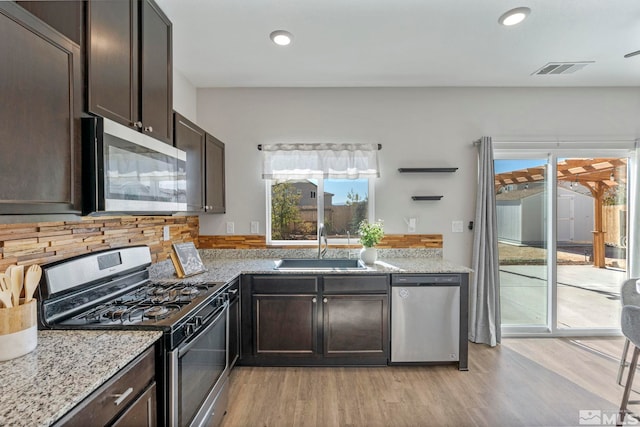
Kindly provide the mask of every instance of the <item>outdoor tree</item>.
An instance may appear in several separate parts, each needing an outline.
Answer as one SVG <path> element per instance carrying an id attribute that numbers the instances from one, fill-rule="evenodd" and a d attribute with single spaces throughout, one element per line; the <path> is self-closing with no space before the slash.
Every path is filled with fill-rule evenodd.
<path id="1" fill-rule="evenodd" d="M 300 222 L 299 202 L 301 197 L 297 192 L 293 185 L 287 182 L 280 182 L 272 185 L 272 208 L 271 212 L 272 236 L 274 240 L 284 239 L 290 225 Z"/>
<path id="2" fill-rule="evenodd" d="M 603 201 L 603 205 L 626 205 L 627 201 L 627 189 L 626 184 L 621 183 L 609 188 L 605 193 Z"/>
<path id="3" fill-rule="evenodd" d="M 350 232 L 355 233 L 358 229 L 359 225 L 363 220 L 367 218 L 368 202 L 368 197 L 360 198 L 362 197 L 351 188 L 347 195 L 346 205 L 351 207 L 352 211 L 351 219 L 350 219 L 348 227 Z"/>

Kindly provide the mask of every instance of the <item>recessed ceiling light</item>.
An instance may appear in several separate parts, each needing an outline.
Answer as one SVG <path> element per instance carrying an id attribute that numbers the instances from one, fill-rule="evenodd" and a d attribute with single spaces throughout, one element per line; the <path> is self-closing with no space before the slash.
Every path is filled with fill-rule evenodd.
<path id="1" fill-rule="evenodd" d="M 277 31 L 273 31 L 270 35 L 271 40 L 278 45 L 283 46 L 289 45 L 291 42 L 293 37 L 292 34 L 287 31 L 283 30 L 275 30 Z"/>
<path id="2" fill-rule="evenodd" d="M 501 25 L 510 26 L 515 25 L 523 21 L 531 11 L 528 7 L 519 7 L 510 10 L 501 15 L 498 21 Z"/>

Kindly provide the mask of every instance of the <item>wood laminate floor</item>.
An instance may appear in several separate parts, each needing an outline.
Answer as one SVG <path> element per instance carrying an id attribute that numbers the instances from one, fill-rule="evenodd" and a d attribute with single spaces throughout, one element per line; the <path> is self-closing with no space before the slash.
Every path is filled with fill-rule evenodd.
<path id="1" fill-rule="evenodd" d="M 508 426 L 580 426 L 580 411 L 593 411 L 589 415 L 604 415 L 603 421 L 617 411 L 623 388 L 616 385 L 616 373 L 623 342 L 623 338 L 583 338 L 579 339 L 539 338 L 509 338 L 496 348 L 470 343 L 468 372 L 460 372 L 452 365 L 440 366 L 361 368 L 302 368 L 238 367 L 232 372 L 228 413 L 224 418 L 223 427 L 294 426 Z"/>

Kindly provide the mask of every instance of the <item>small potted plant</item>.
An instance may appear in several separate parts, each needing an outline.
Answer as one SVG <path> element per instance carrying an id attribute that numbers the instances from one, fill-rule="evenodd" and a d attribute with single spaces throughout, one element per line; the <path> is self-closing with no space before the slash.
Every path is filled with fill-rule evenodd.
<path id="1" fill-rule="evenodd" d="M 364 220 L 359 223 L 358 233 L 360 237 L 360 241 L 363 247 L 360 253 L 360 259 L 366 264 L 374 264 L 377 258 L 377 251 L 375 247 L 382 239 L 384 235 L 383 224 L 382 219 L 374 223 L 370 223 L 366 220 Z"/>

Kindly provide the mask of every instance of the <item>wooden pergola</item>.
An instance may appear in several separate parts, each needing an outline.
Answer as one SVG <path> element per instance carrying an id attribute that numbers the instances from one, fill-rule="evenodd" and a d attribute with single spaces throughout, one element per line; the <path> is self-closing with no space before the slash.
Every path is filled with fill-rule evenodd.
<path id="1" fill-rule="evenodd" d="M 567 159 L 557 163 L 557 180 L 569 182 L 574 185 L 581 185 L 589 190 L 595 201 L 594 208 L 593 253 L 594 267 L 605 268 L 605 246 L 603 224 L 603 201 L 608 189 L 626 183 L 626 168 L 627 160 L 623 158 L 596 158 L 594 159 Z M 495 175 L 495 188 L 496 192 L 503 186 L 543 181 L 546 175 L 546 166 L 535 167 L 502 173 Z"/>

